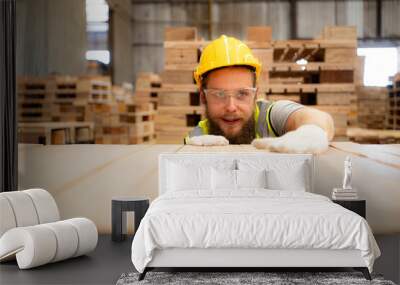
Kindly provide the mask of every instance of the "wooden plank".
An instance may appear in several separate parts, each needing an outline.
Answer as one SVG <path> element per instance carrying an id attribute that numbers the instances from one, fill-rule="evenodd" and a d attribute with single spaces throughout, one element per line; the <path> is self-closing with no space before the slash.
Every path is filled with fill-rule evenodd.
<path id="1" fill-rule="evenodd" d="M 165 70 L 161 72 L 161 77 L 163 84 L 194 84 L 194 82 L 193 71 L 185 70 Z"/>
<path id="2" fill-rule="evenodd" d="M 317 95 L 317 104 L 320 105 L 343 105 L 350 104 L 352 99 L 353 100 L 356 98 L 354 94 L 350 93 L 346 94 L 342 93 L 327 93 L 319 92 Z"/>
<path id="3" fill-rule="evenodd" d="M 272 41 L 271 45 L 272 45 L 273 48 L 280 48 L 284 49 L 288 44 L 291 48 L 297 48 L 299 49 L 305 46 L 307 48 L 357 48 L 357 42 L 352 40 L 344 39 L 331 40 L 331 39 L 325 40 L 327 39 L 315 39 L 311 40 L 280 40 Z"/>
<path id="4" fill-rule="evenodd" d="M 165 48 L 164 51 L 164 55 L 165 69 L 166 67 L 166 70 L 168 65 L 179 64 L 195 64 L 198 62 L 199 58 L 199 50 L 196 48 Z"/>
<path id="5" fill-rule="evenodd" d="M 198 92 L 161 92 L 159 95 L 159 104 L 162 106 L 199 106 L 201 105 L 200 100 L 200 96 Z"/>
<path id="6" fill-rule="evenodd" d="M 309 62 L 305 65 L 300 65 L 296 63 L 288 62 L 274 62 L 269 69 L 269 70 L 274 72 L 279 71 L 283 71 L 281 72 L 288 71 L 286 72 L 301 71 L 309 71 L 332 70 L 350 70 L 350 71 L 354 70 L 354 64 L 345 62 L 341 63 L 336 63 L 314 62 Z"/>
<path id="7" fill-rule="evenodd" d="M 328 48 L 326 49 L 325 50 L 325 62 L 330 63 L 348 63 L 355 64 L 356 56 L 356 49 L 350 48 Z"/>
<path id="8" fill-rule="evenodd" d="M 272 39 L 272 27 L 270 26 L 251 26 L 247 28 L 247 41 L 260 42 L 270 42 Z"/>
<path id="9" fill-rule="evenodd" d="M 293 95 L 287 94 L 289 95 L 270 95 L 266 96 L 266 99 L 269 100 L 273 101 L 284 100 L 288 100 L 293 101 L 299 103 L 300 103 L 300 95 Z"/>
<path id="10" fill-rule="evenodd" d="M 315 105 L 311 107 L 313 107 L 322 111 L 329 112 L 327 113 L 334 114 L 347 114 L 354 110 L 355 108 L 355 106 L 349 105 Z"/>
<path id="11" fill-rule="evenodd" d="M 356 57 L 355 68 L 354 79 L 354 83 L 359 86 L 363 85 L 364 79 L 364 70 L 365 60 L 365 56 L 358 56 Z"/>
<path id="12" fill-rule="evenodd" d="M 356 40 L 357 38 L 357 30 L 355 26 L 325 26 L 323 32 L 323 38 L 326 39 L 341 39 Z"/>
<path id="13" fill-rule="evenodd" d="M 354 71 L 352 70 L 321 70 L 320 73 L 320 83 L 353 83 L 354 81 Z"/>
<path id="14" fill-rule="evenodd" d="M 299 76 L 299 77 L 294 76 L 286 77 L 278 77 L 274 76 L 269 79 L 269 83 L 272 84 L 303 84 L 304 82 L 304 78 Z"/>
<path id="15" fill-rule="evenodd" d="M 301 93 L 301 92 L 305 93 L 328 92 L 336 93 L 345 92 L 354 92 L 355 88 L 354 84 L 343 83 L 333 84 L 324 84 L 271 84 L 267 87 L 259 91 L 270 93 Z"/>
<path id="16" fill-rule="evenodd" d="M 246 41 L 244 42 L 249 48 L 254 49 L 259 49 L 278 48 L 285 49 L 288 45 L 292 48 L 300 49 L 304 47 L 309 48 L 340 48 L 357 48 L 357 42 L 353 40 L 345 39 L 312 39 L 310 40 L 276 40 L 269 42 Z M 197 48 L 202 49 L 210 43 L 210 41 L 164 41 L 164 48 Z"/>
<path id="17" fill-rule="evenodd" d="M 164 65 L 164 68 L 168 70 L 182 70 L 189 71 L 193 72 L 197 66 L 199 64 L 197 63 L 169 63 Z"/>
<path id="18" fill-rule="evenodd" d="M 164 41 L 164 48 L 183 49 L 199 49 L 201 50 L 210 43 L 210 41 L 206 41 L 200 40 L 202 41 L 197 40 L 199 41 Z"/>
<path id="19" fill-rule="evenodd" d="M 262 69 L 264 69 L 268 70 L 272 67 L 273 63 L 273 50 L 271 49 L 253 49 L 252 51 L 254 56 L 260 61 L 262 65 Z"/>
<path id="20" fill-rule="evenodd" d="M 284 61 L 285 58 L 289 52 L 290 48 L 290 47 L 288 44 L 284 49 L 280 56 L 278 60 L 278 62 L 280 62 Z"/>
<path id="21" fill-rule="evenodd" d="M 167 84 L 163 84 L 161 91 L 178 92 L 198 92 L 198 88 L 197 85 L 193 84 L 178 84 L 180 85 L 171 84 L 165 83 Z"/>
<path id="22" fill-rule="evenodd" d="M 194 27 L 166 27 L 165 30 L 164 37 L 164 41 L 195 41 L 197 38 L 197 29 Z"/>

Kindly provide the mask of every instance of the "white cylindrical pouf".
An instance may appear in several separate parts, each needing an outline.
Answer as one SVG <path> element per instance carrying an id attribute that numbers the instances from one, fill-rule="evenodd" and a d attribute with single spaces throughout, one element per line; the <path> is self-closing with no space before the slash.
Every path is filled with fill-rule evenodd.
<path id="1" fill-rule="evenodd" d="M 16 228 L 7 231 L 0 240 L 0 252 L 4 252 L 8 251 L 8 254 L 16 254 L 17 263 L 20 269 L 27 269 L 45 264 L 52 261 L 56 253 L 57 245 L 56 236 L 52 230 L 42 225 Z"/>
<path id="2" fill-rule="evenodd" d="M 37 212 L 39 220 L 39 224 L 49 223 L 59 221 L 60 219 L 59 211 L 55 201 L 51 194 L 45 190 L 41 189 L 30 189 L 22 191 L 29 195 L 33 202 Z"/>
<path id="3" fill-rule="evenodd" d="M 6 197 L 2 196 L 3 193 L 0 193 L 0 221 L 1 219 L 0 226 L 0 237 L 8 230 L 16 227 L 16 222 L 13 210 L 10 203 Z"/>
<path id="4" fill-rule="evenodd" d="M 10 192 L 2 192 L 3 197 L 7 198 L 13 210 L 16 219 L 16 223 L 17 227 L 22 227 L 35 225 L 39 224 L 37 212 L 32 200 L 28 194 L 24 193 L 24 191 L 14 191 Z"/>
<path id="5" fill-rule="evenodd" d="M 44 227 L 47 227 L 53 231 L 56 237 L 57 247 L 56 254 L 51 262 L 55 262 L 73 257 L 78 248 L 78 244 L 79 240 L 77 231 L 75 229 L 71 224 L 64 221 L 60 221 L 52 223 L 43 224 Z"/>
<path id="6" fill-rule="evenodd" d="M 78 233 L 79 241 L 78 249 L 75 254 L 74 257 L 85 254 L 95 249 L 97 244 L 98 238 L 98 234 L 96 226 L 91 220 L 84 218 L 75 218 L 66 220 L 64 220 L 74 226 Z"/>

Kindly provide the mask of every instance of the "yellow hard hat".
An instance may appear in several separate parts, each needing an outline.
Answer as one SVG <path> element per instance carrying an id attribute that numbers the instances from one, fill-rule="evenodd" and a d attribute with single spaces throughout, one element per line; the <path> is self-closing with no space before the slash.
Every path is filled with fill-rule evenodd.
<path id="1" fill-rule="evenodd" d="M 212 70 L 222 67 L 241 65 L 242 66 L 249 66 L 255 68 L 256 77 L 256 81 L 258 80 L 261 70 L 261 64 L 253 55 L 249 47 L 241 41 L 233 37 L 229 37 L 224 34 L 217 39 L 213 41 L 208 45 L 205 48 L 202 53 L 199 64 L 194 72 L 194 77 L 196 82 L 199 87 L 201 86 L 202 75 Z"/>

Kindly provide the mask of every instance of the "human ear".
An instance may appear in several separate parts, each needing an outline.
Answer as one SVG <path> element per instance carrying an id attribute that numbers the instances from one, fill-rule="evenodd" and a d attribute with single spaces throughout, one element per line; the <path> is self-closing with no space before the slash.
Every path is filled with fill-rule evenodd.
<path id="1" fill-rule="evenodd" d="M 200 89 L 200 97 L 201 103 L 206 105 L 207 103 L 207 102 L 203 89 Z"/>

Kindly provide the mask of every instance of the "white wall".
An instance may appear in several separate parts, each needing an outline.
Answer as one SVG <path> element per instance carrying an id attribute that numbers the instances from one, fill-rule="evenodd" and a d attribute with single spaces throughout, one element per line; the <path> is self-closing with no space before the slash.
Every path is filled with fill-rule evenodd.
<path id="1" fill-rule="evenodd" d="M 50 191 L 56 200 L 63 218 L 82 216 L 92 219 L 97 225 L 100 232 L 109 233 L 111 229 L 111 197 L 116 196 L 146 196 L 153 200 L 157 196 L 158 186 L 158 155 L 163 152 L 177 152 L 183 145 L 132 145 L 128 146 L 114 145 L 63 145 L 59 146 L 19 145 L 19 185 L 20 189 L 35 187 L 41 187 Z M 367 199 L 367 219 L 375 233 L 388 234 L 400 232 L 400 169 L 387 166 L 365 158 L 353 157 L 354 173 L 354 186 L 358 188 L 361 198 Z M 332 188 L 340 186 L 342 179 L 343 163 L 346 153 L 332 149 L 325 154 L 317 156 L 315 190 L 318 193 L 329 196 Z"/>

